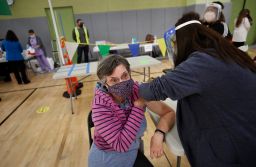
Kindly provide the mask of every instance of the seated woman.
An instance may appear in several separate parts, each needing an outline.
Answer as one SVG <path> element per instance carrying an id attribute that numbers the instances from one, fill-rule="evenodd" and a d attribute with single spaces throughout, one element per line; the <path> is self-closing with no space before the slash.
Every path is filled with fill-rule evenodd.
<path id="1" fill-rule="evenodd" d="M 142 162 L 136 158 L 138 153 L 141 138 L 146 128 L 146 120 L 144 115 L 145 109 L 144 102 L 139 100 L 138 95 L 138 83 L 132 80 L 131 75 L 130 65 L 126 59 L 117 55 L 111 55 L 104 59 L 98 66 L 97 75 L 100 80 L 97 84 L 92 109 L 92 118 L 95 127 L 93 144 L 89 153 L 88 164 L 89 167 L 120 167 L 118 166 L 127 167 L 138 166 L 137 163 L 138 163 L 144 166 L 152 166 L 151 162 Z M 163 142 L 165 133 L 173 126 L 175 119 L 175 112 L 168 106 L 161 102 L 153 102 L 146 102 L 147 107 L 154 112 L 160 115 L 160 120 L 154 135 L 151 140 L 151 150 L 150 154 L 152 158 L 159 157 L 163 154 Z"/>

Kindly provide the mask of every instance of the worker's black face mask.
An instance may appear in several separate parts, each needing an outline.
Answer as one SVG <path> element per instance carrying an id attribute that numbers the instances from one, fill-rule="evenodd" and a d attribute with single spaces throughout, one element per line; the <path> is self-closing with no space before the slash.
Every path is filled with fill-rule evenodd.
<path id="1" fill-rule="evenodd" d="M 83 23 L 80 23 L 79 26 L 81 29 L 83 27 Z"/>

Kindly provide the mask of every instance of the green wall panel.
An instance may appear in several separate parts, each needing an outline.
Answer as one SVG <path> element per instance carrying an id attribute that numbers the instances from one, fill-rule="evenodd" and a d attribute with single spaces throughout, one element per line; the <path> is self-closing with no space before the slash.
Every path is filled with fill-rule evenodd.
<path id="1" fill-rule="evenodd" d="M 53 7 L 60 7 L 73 6 L 74 14 L 95 13 L 105 12 L 118 11 L 140 10 L 147 9 L 168 8 L 173 7 L 177 7 L 188 6 L 198 4 L 203 4 L 212 0 L 52 0 Z M 0 16 L 0 19 L 6 19 L 23 18 L 36 17 L 45 16 L 45 8 L 49 8 L 48 4 L 48 0 L 16 0 L 12 8 L 12 16 Z M 225 2 L 230 2 L 230 0 L 219 0 Z"/>
<path id="2" fill-rule="evenodd" d="M 0 15 L 11 15 L 11 12 L 8 5 L 6 0 L 0 0 Z"/>
<path id="3" fill-rule="evenodd" d="M 74 14 L 95 13 L 103 12 L 120 11 L 138 10 L 154 8 L 164 8 L 175 7 L 186 6 L 187 0 L 176 0 L 178 1 L 170 0 L 52 0 L 53 7 L 60 7 L 73 6 Z M 48 0 L 17 0 L 13 6 L 12 11 L 13 15 L 8 17 L 9 16 L 0 16 L 0 19 L 6 19 L 23 18 L 36 17 L 45 16 L 45 8 L 49 8 L 48 4 Z"/>

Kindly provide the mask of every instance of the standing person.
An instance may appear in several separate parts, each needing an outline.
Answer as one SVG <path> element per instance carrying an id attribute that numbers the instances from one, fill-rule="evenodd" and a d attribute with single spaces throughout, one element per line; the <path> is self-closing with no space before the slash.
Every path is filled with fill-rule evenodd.
<path id="1" fill-rule="evenodd" d="M 29 35 L 27 44 L 31 47 L 35 49 L 35 55 L 40 66 L 43 72 L 50 72 L 51 70 L 51 68 L 48 61 L 46 57 L 46 52 L 44 46 L 40 37 L 35 34 L 34 30 L 31 29 L 28 31 Z"/>
<path id="2" fill-rule="evenodd" d="M 235 19 L 235 26 L 234 30 L 233 37 L 232 41 L 235 46 L 237 47 L 244 46 L 246 41 L 248 32 L 252 24 L 252 18 L 251 18 L 249 9 L 242 9 L 244 10 L 240 11 L 238 18 Z"/>
<path id="3" fill-rule="evenodd" d="M 81 19 L 77 19 L 76 23 L 76 27 L 74 28 L 72 32 L 73 40 L 77 42 L 79 45 L 77 49 L 77 55 L 78 53 L 77 61 L 78 65 L 80 63 L 82 63 L 82 59 L 84 59 L 84 62 L 89 62 L 89 54 L 88 56 L 89 48 L 89 34 L 88 30 L 84 25 L 83 21 Z M 84 53 L 84 57 L 83 58 L 83 53 Z"/>
<path id="4" fill-rule="evenodd" d="M 224 37 L 230 41 L 232 40 L 232 35 L 226 22 L 225 17 L 223 12 L 224 8 L 224 4 L 222 2 L 218 1 L 215 1 L 211 3 L 219 4 L 221 7 L 221 11 L 219 21 L 223 24 L 224 28 L 224 31 L 222 35 Z"/>
<path id="5" fill-rule="evenodd" d="M 178 132 L 187 157 L 192 167 L 232 167 L 230 166 L 252 167 L 256 166 L 255 156 L 256 152 L 256 100 L 255 96 L 256 90 L 256 65 L 253 61 L 246 53 L 239 50 L 212 30 L 200 24 L 198 20 L 192 18 L 198 18 L 197 13 L 189 13 L 182 16 L 175 25 L 175 29 L 169 37 L 174 55 L 174 59 L 175 69 L 166 74 L 153 80 L 152 82 L 141 84 L 139 88 L 139 95 L 147 101 L 156 100 L 164 100 L 168 97 L 178 101 L 176 115 Z"/>
<path id="6" fill-rule="evenodd" d="M 25 85 L 26 84 L 30 83 L 26 74 L 26 67 L 24 61 L 24 59 L 21 53 L 23 52 L 23 50 L 20 43 L 18 38 L 14 32 L 12 30 L 8 30 L 6 36 L 6 37 L 1 46 L 3 51 L 6 51 L 6 59 L 8 62 L 9 70 L 14 72 L 15 77 L 18 83 L 18 84 L 22 84 L 22 81 Z"/>
<path id="7" fill-rule="evenodd" d="M 211 3 L 206 6 L 202 21 L 205 26 L 212 29 L 218 33 L 222 36 L 225 37 L 227 34 L 227 26 L 225 31 L 225 24 L 223 24 L 224 15 L 222 13 L 222 6 L 220 4 L 216 3 Z"/>
<path id="8" fill-rule="evenodd" d="M 4 76 L 4 81 L 6 82 L 10 82 L 11 80 L 10 71 L 9 73 L 8 66 L 8 62 L 1 63 L 0 61 L 0 75 L 3 76 Z M 4 56 L 4 54 L 1 48 L 2 42 L 1 38 L 0 40 L 0 59 L 2 58 L 6 59 L 2 56 Z"/>

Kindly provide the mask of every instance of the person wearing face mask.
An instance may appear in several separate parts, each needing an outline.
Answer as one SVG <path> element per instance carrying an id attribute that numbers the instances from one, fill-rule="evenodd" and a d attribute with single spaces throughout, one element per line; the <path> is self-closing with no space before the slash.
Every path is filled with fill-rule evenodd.
<path id="1" fill-rule="evenodd" d="M 222 8 L 220 4 L 216 3 L 211 3 L 207 5 L 205 11 L 203 15 L 203 19 L 202 20 L 203 24 L 209 28 L 213 29 L 215 31 L 220 34 L 220 35 L 224 37 L 227 36 L 227 29 L 225 32 L 225 25 L 221 22 L 220 17 L 222 13 Z"/>
<path id="2" fill-rule="evenodd" d="M 94 139 L 89 153 L 88 164 L 89 167 L 116 167 L 123 166 L 121 167 L 143 166 L 147 167 L 152 165 L 139 150 L 141 138 L 146 128 L 146 120 L 144 114 L 145 110 L 145 106 L 138 98 L 138 83 L 131 78 L 131 72 L 129 63 L 126 59 L 118 55 L 111 55 L 101 61 L 97 70 L 97 75 L 100 80 L 96 86 L 92 107 L 92 118 L 95 127 L 94 134 Z M 175 120 L 175 112 L 168 106 L 161 102 L 150 102 L 145 105 L 160 116 L 160 120 L 157 126 L 155 133 L 152 137 L 151 142 L 150 155 L 153 159 L 162 156 L 163 152 L 163 143 L 165 135 L 174 124 Z M 145 157 L 143 158 L 136 158 L 137 157 Z"/>
<path id="3" fill-rule="evenodd" d="M 217 4 L 221 6 L 221 10 L 219 20 L 223 25 L 224 27 L 224 31 L 222 35 L 223 37 L 230 41 L 232 41 L 232 35 L 229 28 L 227 23 L 226 22 L 225 17 L 223 12 L 224 8 L 224 4 L 222 2 L 218 1 L 214 1 L 211 3 L 213 3 Z"/>
<path id="4" fill-rule="evenodd" d="M 35 50 L 35 55 L 38 62 L 41 68 L 42 72 L 50 72 L 51 70 L 50 64 L 49 63 L 46 57 L 46 52 L 44 46 L 40 37 L 35 34 L 34 30 L 30 29 L 28 32 L 29 35 L 27 44 Z"/>
<path id="5" fill-rule="evenodd" d="M 244 46 L 245 44 L 248 32 L 249 31 L 252 24 L 252 19 L 250 15 L 250 11 L 248 9 L 245 9 L 241 10 L 237 19 L 235 19 L 235 24 L 234 33 L 232 41 L 235 46 L 238 47 Z"/>
<path id="6" fill-rule="evenodd" d="M 167 44 L 170 50 L 173 50 L 175 66 L 173 70 L 155 79 L 148 83 L 144 83 L 139 86 L 139 92 L 140 100 L 150 101 L 163 100 L 170 98 L 178 101 L 176 115 L 177 127 L 180 139 L 188 159 L 192 167 L 222 167 L 241 166 L 251 167 L 256 166 L 255 156 L 256 154 L 256 100 L 255 96 L 256 88 L 256 65 L 250 57 L 244 52 L 242 52 L 226 40 L 212 30 L 202 25 L 198 19 L 199 14 L 191 12 L 183 15 L 177 22 L 174 28 L 170 29 L 166 34 L 165 39 L 170 40 Z M 174 41 L 175 45 L 170 41 Z"/>
<path id="7" fill-rule="evenodd" d="M 77 19 L 76 23 L 76 27 L 73 29 L 72 34 L 73 40 L 77 42 L 79 44 L 77 50 L 78 57 L 77 58 L 77 62 L 78 64 L 84 62 L 86 63 L 89 62 L 89 54 L 88 56 L 89 48 L 89 34 L 88 30 L 85 26 L 82 20 L 81 19 Z M 84 54 L 84 58 L 83 56 Z"/>

